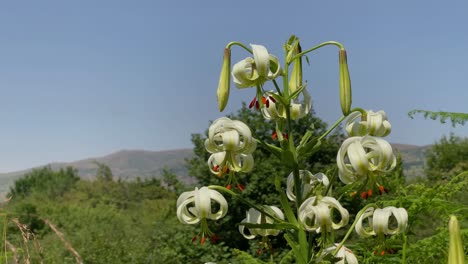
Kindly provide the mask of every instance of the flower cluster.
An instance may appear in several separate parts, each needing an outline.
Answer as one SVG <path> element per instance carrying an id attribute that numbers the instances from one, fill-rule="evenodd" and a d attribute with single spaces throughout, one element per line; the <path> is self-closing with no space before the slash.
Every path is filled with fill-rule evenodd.
<path id="1" fill-rule="evenodd" d="M 387 141 L 381 138 L 388 135 L 391 131 L 391 126 L 384 111 L 380 111 L 374 112 L 370 109 L 363 114 L 360 112 L 354 112 L 350 114 L 346 125 L 346 129 L 350 137 L 343 142 L 337 154 L 337 164 L 339 171 L 339 178 L 344 184 L 349 184 L 366 179 L 368 190 L 360 195 L 365 199 L 372 195 L 372 190 L 376 185 L 382 195 L 382 190 L 387 191 L 378 181 L 377 177 L 394 169 L 396 165 L 396 159 L 391 146 Z M 358 117 L 362 119 L 357 122 Z"/>
<path id="2" fill-rule="evenodd" d="M 336 42 L 327 42 L 303 52 L 297 37 L 292 36 L 284 46 L 286 54 L 283 69 L 277 57 L 269 53 L 264 46 L 251 44 L 251 49 L 238 42 L 229 42 L 224 51 L 224 59 L 217 92 L 218 106 L 221 111 L 225 108 L 229 95 L 231 76 L 236 86 L 241 89 L 251 87 L 256 89 L 255 97 L 248 107 L 258 108 L 265 119 L 274 122 L 276 126 L 273 139 L 277 138 L 276 145 L 253 138 L 250 128 L 240 121 L 222 117 L 214 121 L 209 128 L 205 146 L 210 155 L 208 162 L 210 172 L 220 177 L 229 175 L 227 187 L 215 186 L 196 188 L 192 191 L 182 193 L 177 201 L 177 217 L 182 223 L 191 224 L 201 223 L 202 244 L 205 236 L 213 236 L 208 227 L 207 220 L 217 220 L 225 216 L 228 209 L 227 201 L 218 191 L 226 192 L 247 205 L 246 217 L 238 224 L 239 233 L 247 239 L 253 239 L 260 236 L 264 245 L 269 245 L 269 236 L 276 236 L 283 231 L 297 263 L 307 263 L 329 261 L 336 263 L 357 263 L 357 258 L 350 249 L 343 245 L 354 227 L 358 235 L 365 237 L 375 236 L 381 239 L 388 235 L 404 233 L 408 225 L 408 215 L 405 209 L 391 206 L 381 209 L 370 203 L 357 214 L 357 218 L 341 243 L 335 243 L 333 231 L 348 226 L 350 215 L 337 198 L 332 197 L 332 186 L 336 182 L 334 170 L 327 171 L 328 176 L 320 172 L 314 174 L 302 168 L 299 161 L 318 150 L 322 140 L 347 117 L 346 130 L 349 136 L 342 144 L 337 154 L 338 177 L 346 186 L 333 192 L 343 194 L 354 188 L 362 189 L 366 184 L 370 189 L 361 197 L 366 198 L 372 194 L 372 188 L 377 185 L 381 194 L 387 191 L 379 181 L 381 176 L 395 168 L 396 159 L 390 144 L 382 138 L 390 134 L 391 126 L 384 111 L 366 111 L 360 108 L 351 109 L 351 88 L 346 51 L 342 45 Z M 311 97 L 302 78 L 302 58 L 305 54 L 326 45 L 335 45 L 339 47 L 339 71 L 340 104 L 343 115 L 334 125 L 320 136 L 316 136 L 313 124 L 300 140 L 294 140 L 295 132 L 291 121 L 304 117 L 311 112 Z M 277 176 L 274 187 L 280 194 L 281 208 L 273 205 L 258 206 L 230 189 L 231 183 L 236 172 L 250 172 L 254 167 L 253 153 L 257 146 L 257 141 L 279 159 L 286 168 L 293 170 L 286 179 Z M 253 55 L 234 64 L 231 71 L 231 45 L 238 45 Z M 264 91 L 266 81 L 273 81 L 276 91 Z M 283 76 L 283 91 L 275 79 Z M 294 67 L 289 76 L 290 63 Z M 282 185 L 286 180 L 286 190 Z M 321 248 L 314 252 L 310 250 L 316 248 Z"/>

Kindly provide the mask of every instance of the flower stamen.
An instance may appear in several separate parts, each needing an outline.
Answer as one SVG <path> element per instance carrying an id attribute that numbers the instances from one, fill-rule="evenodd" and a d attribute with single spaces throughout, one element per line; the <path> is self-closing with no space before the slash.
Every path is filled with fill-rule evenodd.
<path id="1" fill-rule="evenodd" d="M 249 109 L 250 109 L 256 104 L 257 100 L 257 99 L 255 96 L 252 101 L 251 101 L 249 105 Z"/>

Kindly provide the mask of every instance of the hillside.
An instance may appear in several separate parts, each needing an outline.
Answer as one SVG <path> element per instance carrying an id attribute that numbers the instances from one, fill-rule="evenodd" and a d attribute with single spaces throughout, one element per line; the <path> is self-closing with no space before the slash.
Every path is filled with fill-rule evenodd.
<path id="1" fill-rule="evenodd" d="M 408 180 L 409 179 L 417 177 L 424 177 L 424 167 L 425 157 L 427 150 L 431 147 L 430 145 L 426 146 L 420 146 L 400 144 L 392 144 L 395 154 L 401 154 L 403 163 L 404 172 Z"/>
<path id="2" fill-rule="evenodd" d="M 131 180 L 138 176 L 142 178 L 156 177 L 161 175 L 163 169 L 166 168 L 170 170 L 175 174 L 185 183 L 195 183 L 194 179 L 188 175 L 188 171 L 185 165 L 185 160 L 192 157 L 193 153 L 191 149 L 178 149 L 180 150 L 157 151 L 133 150 L 124 150 L 101 157 L 89 158 L 77 161 L 66 163 L 53 163 L 43 165 L 45 166 L 51 166 L 52 169 L 58 169 L 70 166 L 78 169 L 81 178 L 90 179 L 95 176 L 97 170 L 96 161 L 105 164 L 111 168 L 115 178 L 119 178 L 125 180 Z M 400 153 L 403 159 L 405 175 L 410 178 L 424 175 L 423 169 L 425 153 L 430 146 L 419 146 L 399 144 L 392 144 L 396 153 Z M 31 169 L 20 171 L 0 174 L 0 193 L 6 193 L 15 180 L 31 170 Z"/>
<path id="3" fill-rule="evenodd" d="M 76 168 L 82 178 L 90 179 L 96 175 L 97 169 L 95 162 L 103 163 L 110 167 L 115 178 L 119 178 L 125 180 L 130 180 L 139 177 L 143 178 L 156 177 L 161 175 L 164 168 L 171 170 L 181 180 L 186 183 L 193 183 L 194 179 L 188 175 L 188 171 L 185 165 L 185 159 L 192 157 L 192 149 L 177 149 L 179 150 L 157 151 L 133 150 L 124 150 L 101 157 L 83 159 L 78 161 L 46 164 L 43 166 L 49 166 L 55 170 L 69 166 Z M 14 181 L 33 169 L 33 168 L 25 170 L 0 174 L 0 193 L 5 194 Z"/>

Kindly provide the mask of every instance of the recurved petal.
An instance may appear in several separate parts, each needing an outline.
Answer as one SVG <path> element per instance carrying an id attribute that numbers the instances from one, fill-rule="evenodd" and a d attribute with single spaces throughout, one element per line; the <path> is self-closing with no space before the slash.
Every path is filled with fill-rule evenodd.
<path id="1" fill-rule="evenodd" d="M 395 234 L 404 232 L 406 229 L 408 220 L 408 216 L 407 211 L 403 208 L 401 208 L 389 207 L 391 211 L 397 222 L 397 227 L 393 229 L 390 229 L 390 227 L 388 227 L 387 232 L 387 234 Z"/>
<path id="2" fill-rule="evenodd" d="M 358 220 L 355 227 L 355 231 L 361 236 L 365 237 L 369 237 L 373 235 L 375 235 L 372 224 L 372 217 L 374 213 L 374 209 L 375 208 L 371 207 L 367 209 L 366 209 L 359 219 Z M 363 223 L 367 218 L 368 220 L 368 227 L 363 227 Z"/>
<path id="3" fill-rule="evenodd" d="M 389 219 L 392 213 L 392 211 L 394 207 L 388 207 L 381 209 L 379 208 L 375 209 L 373 217 L 373 228 L 375 233 L 378 234 L 388 234 L 389 228 L 388 229 Z"/>
<path id="4" fill-rule="evenodd" d="M 281 67 L 278 58 L 270 54 L 269 57 L 269 61 L 270 65 L 269 66 L 269 70 L 267 78 L 271 80 L 271 79 L 275 79 L 277 76 L 281 74 Z"/>
<path id="5" fill-rule="evenodd" d="M 264 78 L 268 77 L 268 74 L 270 66 L 270 58 L 269 54 L 267 50 L 264 46 L 260 45 L 251 44 L 253 55 L 255 62 L 256 69 L 258 72 L 259 76 L 266 77 Z"/>
<path id="6" fill-rule="evenodd" d="M 233 81 L 239 89 L 240 88 L 246 88 L 251 87 L 256 85 L 255 80 L 259 77 L 258 73 L 254 68 L 254 59 L 253 59 L 249 57 L 233 65 L 232 72 Z"/>
<path id="7" fill-rule="evenodd" d="M 225 198 L 217 191 L 208 189 L 210 194 L 210 197 L 211 199 L 219 204 L 219 208 L 217 212 L 214 213 L 210 212 L 210 214 L 209 218 L 213 220 L 217 220 L 225 216 L 228 210 L 228 204 Z M 211 212 L 211 207 L 210 210 Z"/>
<path id="8" fill-rule="evenodd" d="M 341 206 L 341 205 L 336 199 L 332 197 L 327 196 L 323 198 L 319 201 L 326 204 L 330 207 L 335 208 L 340 213 L 341 217 L 340 223 L 336 223 L 332 222 L 331 217 L 330 219 L 332 226 L 333 229 L 338 229 L 348 224 L 349 218 L 349 214 L 347 210 Z M 330 211 L 329 214 L 331 213 Z"/>
<path id="9" fill-rule="evenodd" d="M 210 191 L 207 187 L 203 187 L 199 189 L 195 187 L 195 207 L 197 212 L 198 212 L 200 219 L 209 217 L 211 213 L 211 200 Z"/>
<path id="10" fill-rule="evenodd" d="M 246 220 L 248 219 L 246 218 L 242 220 L 241 223 L 238 228 L 240 233 L 247 239 L 254 239 L 256 235 L 252 234 L 249 234 L 251 235 L 245 233 L 244 230 L 245 232 L 245 226 L 241 224 L 244 223 L 250 223 Z"/>
<path id="11" fill-rule="evenodd" d="M 181 194 L 180 195 L 177 200 L 177 207 L 179 207 L 179 205 L 189 198 L 194 196 L 194 191 L 187 191 L 189 192 L 184 192 Z"/>
<path id="12" fill-rule="evenodd" d="M 222 133 L 221 138 L 222 136 L 223 145 L 222 145 L 224 150 L 229 151 L 233 151 L 239 148 L 240 138 L 239 133 L 235 130 L 230 130 Z"/>
<path id="13" fill-rule="evenodd" d="M 363 147 L 361 143 L 357 141 L 350 143 L 347 151 L 347 155 L 352 166 L 356 174 L 360 175 L 364 175 L 368 172 L 369 168 L 369 162 L 366 155 L 366 152 Z"/>
<path id="14" fill-rule="evenodd" d="M 253 169 L 254 165 L 254 160 L 252 154 L 239 154 L 235 156 L 236 158 L 236 163 L 239 168 L 239 171 L 244 172 L 249 172 Z"/>
<path id="15" fill-rule="evenodd" d="M 219 167 L 224 163 L 226 155 L 226 152 L 222 151 L 222 152 L 213 153 L 209 158 L 207 163 L 211 173 L 216 175 L 218 174 L 220 169 Z M 218 170 L 216 170 L 213 168 L 218 168 Z"/>
<path id="16" fill-rule="evenodd" d="M 195 198 L 191 197 L 181 202 L 177 208 L 177 216 L 180 222 L 187 224 L 195 224 L 199 222 L 200 218 L 189 210 L 188 205 L 194 202 Z"/>

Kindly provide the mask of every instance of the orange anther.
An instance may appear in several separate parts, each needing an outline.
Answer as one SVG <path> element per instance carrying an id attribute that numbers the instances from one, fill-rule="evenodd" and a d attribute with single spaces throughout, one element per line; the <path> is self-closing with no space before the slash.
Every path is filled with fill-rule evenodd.
<path id="1" fill-rule="evenodd" d="M 368 196 L 367 192 L 362 192 L 361 195 L 362 200 L 363 199 L 367 199 L 367 194 Z"/>
<path id="2" fill-rule="evenodd" d="M 255 96 L 249 105 L 249 108 L 251 108 L 255 105 L 256 101 L 256 97 Z"/>

